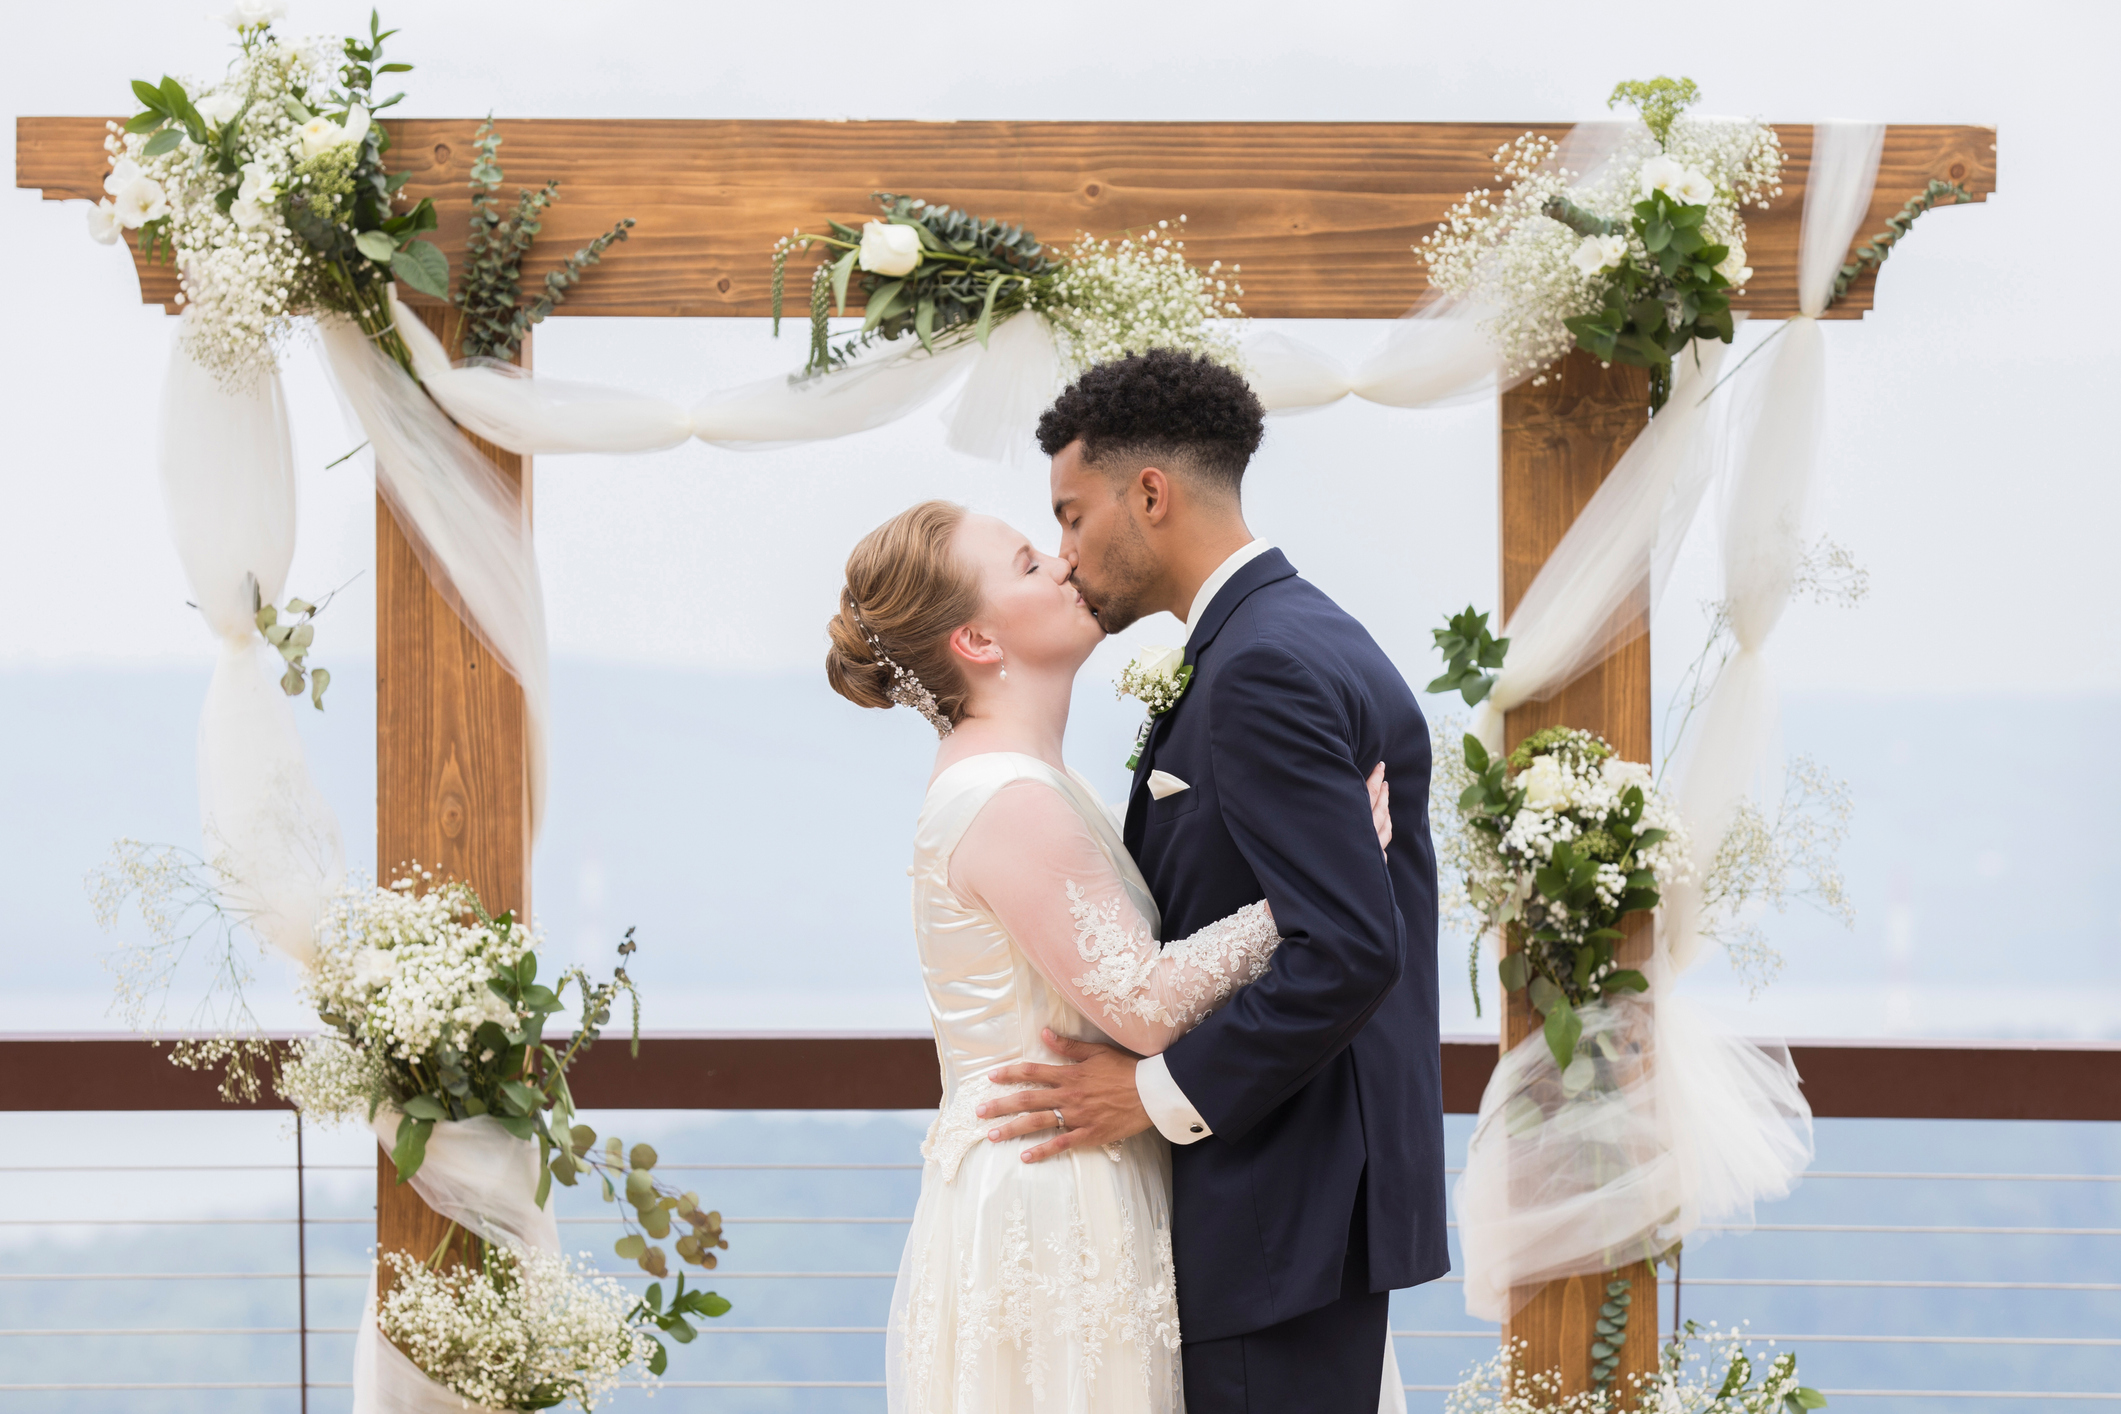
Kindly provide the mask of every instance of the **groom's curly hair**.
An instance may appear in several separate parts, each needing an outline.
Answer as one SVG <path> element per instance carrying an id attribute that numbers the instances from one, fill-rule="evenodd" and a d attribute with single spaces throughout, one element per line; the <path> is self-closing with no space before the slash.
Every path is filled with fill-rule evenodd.
<path id="1" fill-rule="evenodd" d="M 1040 418 L 1037 431 L 1040 449 L 1050 457 L 1079 438 L 1085 464 L 1117 473 L 1150 463 L 1173 461 L 1235 495 L 1244 472 L 1263 435 L 1265 409 L 1240 374 L 1207 357 L 1168 349 L 1154 349 L 1093 366 L 1067 387 Z"/>

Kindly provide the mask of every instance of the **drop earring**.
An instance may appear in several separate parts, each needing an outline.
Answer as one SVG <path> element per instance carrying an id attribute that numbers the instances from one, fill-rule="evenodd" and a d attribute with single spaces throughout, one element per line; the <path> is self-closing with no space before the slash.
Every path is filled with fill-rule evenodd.
<path id="1" fill-rule="evenodd" d="M 1000 680 L 1006 681 L 1008 677 L 1008 672 L 1005 665 L 1000 670 L 999 676 Z M 1005 664 L 1005 655 L 998 649 L 999 660 Z"/>

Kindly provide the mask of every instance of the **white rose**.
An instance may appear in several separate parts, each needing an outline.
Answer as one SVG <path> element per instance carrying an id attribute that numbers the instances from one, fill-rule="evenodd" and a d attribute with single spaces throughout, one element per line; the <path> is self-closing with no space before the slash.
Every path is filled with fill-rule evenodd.
<path id="1" fill-rule="evenodd" d="M 138 177 L 129 183 L 117 194 L 115 208 L 119 222 L 127 229 L 136 229 L 147 222 L 159 219 L 168 214 L 166 195 L 160 184 L 150 178 Z"/>
<path id="2" fill-rule="evenodd" d="M 1678 162 L 1667 156 L 1660 154 L 1647 159 L 1638 173 L 1640 198 L 1647 199 L 1660 189 L 1666 189 L 1684 170 Z"/>
<path id="3" fill-rule="evenodd" d="M 265 222 L 267 215 L 265 209 L 253 201 L 239 198 L 232 203 L 228 214 L 239 228 L 246 230 L 254 229 Z"/>
<path id="4" fill-rule="evenodd" d="M 1740 288 L 1746 285 L 1753 273 L 1752 269 L 1746 265 L 1746 252 L 1742 244 L 1732 243 L 1726 257 L 1716 268 L 1733 287 Z"/>
<path id="5" fill-rule="evenodd" d="M 1572 256 L 1572 264 L 1587 277 L 1618 266 L 1625 261 L 1628 247 L 1626 237 L 1617 235 L 1586 235 Z"/>
<path id="6" fill-rule="evenodd" d="M 222 20 L 231 27 L 241 29 L 265 25 L 286 15 L 286 0 L 237 0 L 232 8 L 223 14 Z"/>
<path id="7" fill-rule="evenodd" d="M 241 97 L 233 92 L 224 90 L 201 97 L 195 104 L 196 111 L 214 127 L 222 127 L 237 116 L 243 107 Z"/>
<path id="8" fill-rule="evenodd" d="M 104 180 L 104 189 L 109 196 L 116 197 L 122 190 L 140 177 L 140 169 L 131 157 L 121 157 L 115 163 L 111 171 Z"/>
<path id="9" fill-rule="evenodd" d="M 1570 782 L 1558 759 L 1550 755 L 1536 757 L 1517 780 L 1526 793 L 1525 807 L 1545 811 L 1556 811 L 1566 808 L 1570 802 Z"/>
<path id="10" fill-rule="evenodd" d="M 1173 675 L 1184 665 L 1185 649 L 1159 646 L 1145 646 L 1134 658 L 1134 667 L 1138 675 L 1145 677 L 1168 676 Z"/>
<path id="11" fill-rule="evenodd" d="M 390 951 L 374 947 L 364 947 L 355 954 L 352 967 L 353 979 L 357 986 L 365 988 L 375 987 L 392 978 L 397 971 L 397 959 Z"/>
<path id="12" fill-rule="evenodd" d="M 332 150 L 345 141 L 345 130 L 338 124 L 325 117 L 317 116 L 303 124 L 298 132 L 302 155 L 305 160 L 314 158 Z"/>
<path id="13" fill-rule="evenodd" d="M 909 275 L 920 262 L 921 242 L 918 232 L 910 226 L 870 221 L 863 228 L 858 263 L 864 271 L 892 277 Z"/>
<path id="14" fill-rule="evenodd" d="M 257 202 L 262 198 L 268 198 L 274 194 L 274 188 L 271 180 L 259 162 L 244 163 L 240 171 L 242 175 L 237 200 L 245 202 Z"/>
<path id="15" fill-rule="evenodd" d="M 1683 171 L 1676 182 L 1666 188 L 1667 193 L 1676 201 L 1687 205 L 1706 206 L 1714 199 L 1716 192 L 1713 182 L 1702 172 L 1690 168 Z"/>
<path id="16" fill-rule="evenodd" d="M 107 198 L 100 202 L 87 213 L 89 232 L 93 239 L 100 243 L 109 244 L 117 242 L 123 229 L 112 201 Z"/>

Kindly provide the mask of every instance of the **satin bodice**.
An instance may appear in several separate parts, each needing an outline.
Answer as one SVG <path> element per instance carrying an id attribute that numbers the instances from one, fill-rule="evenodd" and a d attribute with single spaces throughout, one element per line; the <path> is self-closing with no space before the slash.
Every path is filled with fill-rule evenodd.
<path id="1" fill-rule="evenodd" d="M 1020 1059 L 1054 1063 L 1061 1059 L 1041 1042 L 1041 1029 L 1050 1027 L 1057 1035 L 1109 1043 L 1107 1035 L 1045 980 L 993 914 L 959 900 L 949 884 L 951 854 L 983 806 L 1005 785 L 1026 779 L 1044 782 L 1064 795 L 1083 818 L 1137 910 L 1154 927 L 1158 914 L 1139 872 L 1124 847 L 1116 821 L 1086 781 L 1022 753 L 984 753 L 956 762 L 931 783 L 916 829 L 912 877 L 912 919 L 939 1056 L 946 1111 L 968 1079 L 977 1079 L 993 1068 Z"/>

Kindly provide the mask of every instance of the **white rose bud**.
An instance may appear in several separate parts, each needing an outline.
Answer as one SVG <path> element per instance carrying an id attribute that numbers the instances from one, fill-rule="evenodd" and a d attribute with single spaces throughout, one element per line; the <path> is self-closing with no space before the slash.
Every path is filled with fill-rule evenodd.
<path id="1" fill-rule="evenodd" d="M 921 242 L 918 232 L 910 226 L 871 221 L 863 227 L 858 263 L 864 271 L 891 277 L 903 276 L 911 273 L 920 262 Z"/>
<path id="2" fill-rule="evenodd" d="M 1159 646 L 1145 646 L 1136 657 L 1137 670 L 1144 677 L 1173 675 L 1184 665 L 1185 649 Z"/>
<path id="3" fill-rule="evenodd" d="M 89 232 L 95 241 L 108 245 L 118 241 L 123 228 L 113 202 L 107 197 L 87 212 Z"/>
<path id="4" fill-rule="evenodd" d="M 125 229 L 136 229 L 148 222 L 159 219 L 168 214 L 166 195 L 160 184 L 151 178 L 137 177 L 117 195 L 115 206 L 118 220 Z"/>
<path id="5" fill-rule="evenodd" d="M 119 157 L 104 181 L 104 189 L 109 196 L 115 197 L 142 174 L 138 166 L 131 157 Z"/>
<path id="6" fill-rule="evenodd" d="M 1742 288 L 1747 284 L 1753 273 L 1752 268 L 1746 265 L 1746 251 L 1742 244 L 1732 243 L 1726 257 L 1715 269 L 1735 288 Z"/>
<path id="7" fill-rule="evenodd" d="M 245 230 L 255 229 L 266 220 L 266 211 L 254 201 L 239 198 L 230 205 L 229 215 L 238 227 Z"/>
<path id="8" fill-rule="evenodd" d="M 230 91 L 223 90 L 201 97 L 195 104 L 196 111 L 214 127 L 222 127 L 235 118 L 242 108 L 242 96 Z"/>

